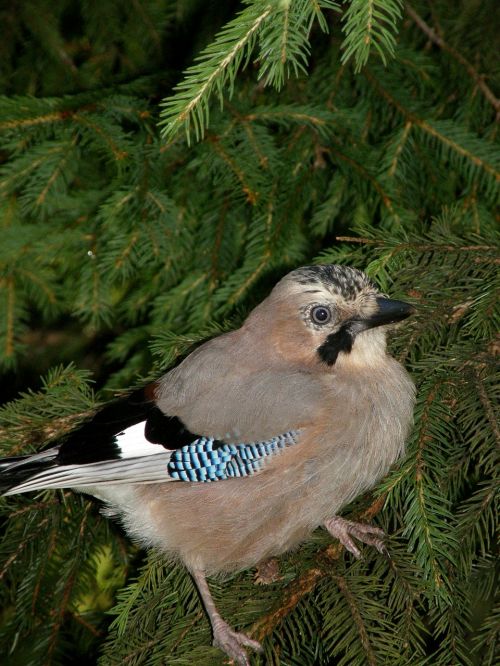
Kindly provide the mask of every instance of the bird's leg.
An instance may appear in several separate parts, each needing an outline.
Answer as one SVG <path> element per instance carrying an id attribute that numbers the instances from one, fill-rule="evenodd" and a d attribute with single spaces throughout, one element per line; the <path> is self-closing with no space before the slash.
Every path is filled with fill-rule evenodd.
<path id="1" fill-rule="evenodd" d="M 214 637 L 213 644 L 224 652 L 240 666 L 249 666 L 250 664 L 247 652 L 243 646 L 248 647 L 256 651 L 262 652 L 262 648 L 259 642 L 251 639 L 243 633 L 237 632 L 228 625 L 222 618 L 217 610 L 208 586 L 204 572 L 200 570 L 193 570 L 191 573 L 196 584 L 204 606 L 210 620 Z"/>
<path id="2" fill-rule="evenodd" d="M 324 525 L 330 534 L 341 542 L 345 548 L 357 558 L 361 558 L 361 553 L 355 544 L 352 538 L 353 537 L 364 543 L 374 546 L 380 553 L 387 554 L 387 550 L 384 544 L 383 540 L 385 536 L 384 531 L 380 529 L 367 524 L 350 521 L 337 516 L 326 521 Z"/>

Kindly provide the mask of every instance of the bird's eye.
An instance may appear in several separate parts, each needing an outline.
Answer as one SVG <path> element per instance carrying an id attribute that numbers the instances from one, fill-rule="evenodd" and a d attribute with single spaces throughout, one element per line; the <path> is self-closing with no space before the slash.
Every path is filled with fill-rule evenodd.
<path id="1" fill-rule="evenodd" d="M 317 306 L 312 308 L 310 315 L 313 322 L 320 325 L 328 323 L 331 319 L 332 315 L 330 309 L 325 306 Z"/>

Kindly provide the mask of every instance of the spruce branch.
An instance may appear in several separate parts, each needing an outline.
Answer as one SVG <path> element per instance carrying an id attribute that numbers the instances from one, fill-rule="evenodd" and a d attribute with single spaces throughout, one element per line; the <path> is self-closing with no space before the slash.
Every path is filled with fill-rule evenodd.
<path id="1" fill-rule="evenodd" d="M 0 572 L 0 580 L 2 580 L 9 571 L 10 567 L 16 562 L 23 550 L 24 550 L 29 546 L 32 541 L 36 541 L 39 536 L 44 532 L 49 520 L 48 518 L 44 518 L 38 525 L 37 530 L 32 531 L 23 539 L 19 541 L 15 550 L 7 559 L 4 563 Z M 38 508 L 42 506 L 41 502 Z"/>
<path id="2" fill-rule="evenodd" d="M 44 124 L 51 124 L 55 122 L 60 122 L 67 119 L 64 111 L 57 111 L 59 112 L 46 113 L 46 114 L 31 118 L 27 118 L 13 119 L 0 122 L 0 131 L 7 130 L 21 130 L 24 128 Z"/>
<path id="3" fill-rule="evenodd" d="M 85 122 L 85 116 L 89 114 L 125 116 L 131 120 L 140 121 L 146 121 L 150 114 L 145 104 L 127 94 L 132 87 L 128 84 L 107 90 L 101 90 L 97 93 L 83 93 L 72 95 L 67 95 L 60 98 L 50 97 L 39 99 L 22 95 L 12 97 L 0 96 L 0 132 L 17 134 L 28 131 L 36 132 L 49 125 L 53 128 L 70 125 L 75 120 Z"/>
<path id="4" fill-rule="evenodd" d="M 269 3 L 256 1 L 247 6 L 233 21 L 229 22 L 197 59 L 198 63 L 190 67 L 186 72 L 184 80 L 174 89 L 174 95 L 161 103 L 162 108 L 160 125 L 163 138 L 168 141 L 173 139 L 180 127 L 184 126 L 188 142 L 193 131 L 197 140 L 203 137 L 209 120 L 209 99 L 215 89 L 222 105 L 224 93 L 231 99 L 234 88 L 237 71 L 242 62 L 247 64 L 255 43 L 256 36 L 264 21 L 271 15 L 273 8 Z"/>
<path id="5" fill-rule="evenodd" d="M 111 131 L 108 131 L 101 119 L 100 120 L 94 120 L 90 114 L 85 115 L 81 114 L 73 114 L 72 119 L 74 122 L 86 129 L 90 130 L 104 145 L 109 150 L 116 161 L 120 162 L 128 157 L 128 152 L 118 145 L 116 140 Z"/>
<path id="6" fill-rule="evenodd" d="M 391 198 L 377 179 L 367 168 L 366 166 L 345 152 L 333 146 L 330 150 L 338 158 L 346 162 L 365 178 L 369 181 L 380 197 L 381 202 L 394 217 L 395 222 L 399 221 L 398 217 L 394 210 Z"/>
<path id="7" fill-rule="evenodd" d="M 300 578 L 287 588 L 286 593 L 282 602 L 278 608 L 255 622 L 248 634 L 260 641 L 272 633 L 276 626 L 282 622 L 285 617 L 295 609 L 300 601 L 307 595 L 312 592 L 319 581 L 325 574 L 323 570 L 319 568 L 314 567 L 307 570 Z M 342 546 L 338 546 L 339 557 Z M 327 554 L 332 555 L 331 549 Z"/>
<path id="8" fill-rule="evenodd" d="M 366 627 L 356 602 L 355 594 L 350 589 L 344 576 L 333 576 L 333 579 L 338 586 L 347 603 L 351 613 L 353 621 L 356 627 L 363 647 L 366 663 L 370 666 L 376 666 L 377 662 L 376 656 L 370 643 L 369 633 Z"/>
<path id="9" fill-rule="evenodd" d="M 412 125 L 412 121 L 406 121 L 403 130 L 399 139 L 390 164 L 388 171 L 389 176 L 393 177 L 397 169 L 400 158 L 411 131 Z"/>
<path id="10" fill-rule="evenodd" d="M 498 450 L 500 453 L 500 421 L 498 413 L 498 405 L 496 410 L 495 406 L 490 399 L 485 388 L 481 374 L 478 368 L 474 368 L 473 371 L 474 379 L 474 383 L 477 389 L 479 397 L 492 432 L 494 435 Z"/>
<path id="11" fill-rule="evenodd" d="M 259 71 L 258 78 L 263 79 L 266 85 L 273 85 L 277 90 L 281 89 L 285 82 L 292 74 L 297 77 L 301 74 L 307 74 L 307 64 L 310 53 L 309 34 L 316 20 L 323 32 L 328 32 L 328 25 L 321 10 L 325 8 L 332 10 L 339 11 L 339 4 L 333 0 L 280 0 L 276 5 L 271 18 L 263 24 L 262 29 L 259 34 Z"/>
<path id="12" fill-rule="evenodd" d="M 416 243 L 399 243 L 393 248 L 395 253 L 411 250 L 417 252 L 430 252 L 436 250 L 455 253 L 460 252 L 472 252 L 476 253 L 491 252 L 496 252 L 499 248 L 494 245 L 457 245 L 437 243 Z M 389 244 L 384 244 L 383 239 L 373 239 L 354 236 L 336 236 L 337 241 L 353 243 L 364 245 L 370 245 L 380 247 L 389 247 Z"/>
<path id="13" fill-rule="evenodd" d="M 381 58 L 383 63 L 387 64 L 388 60 L 394 57 L 396 44 L 395 35 L 397 31 L 397 25 L 401 18 L 402 0 L 349 0 L 349 6 L 343 15 L 342 20 L 344 24 L 343 29 L 345 36 L 342 46 L 343 52 L 341 61 L 344 65 L 349 59 L 354 58 L 356 72 L 360 71 L 367 62 L 372 51 L 375 50 Z"/>
<path id="14" fill-rule="evenodd" d="M 212 135 L 211 133 L 207 133 L 207 139 L 213 146 L 214 151 L 218 154 L 228 167 L 235 175 L 238 181 L 240 182 L 242 190 L 247 200 L 250 205 L 255 205 L 259 196 L 259 192 L 252 189 L 252 185 L 246 182 L 245 174 L 232 157 L 225 151 L 223 146 L 216 136 Z"/>
<path id="15" fill-rule="evenodd" d="M 7 361 L 11 360 L 14 354 L 14 326 L 15 316 L 14 312 L 15 306 L 15 285 L 13 276 L 9 276 L 0 282 L 0 288 L 5 288 L 7 293 L 6 306 L 5 310 L 6 312 L 5 338 L 4 345 L 4 356 Z"/>
<path id="16" fill-rule="evenodd" d="M 188 143 L 193 132 L 197 141 L 203 138 L 209 123 L 210 110 L 209 105 L 212 94 L 217 93 L 222 108 L 225 98 L 232 99 L 237 73 L 241 65 L 247 66 L 258 40 L 259 46 L 258 64 L 259 68 L 258 78 L 279 90 L 290 75 L 307 74 L 306 66 L 309 54 L 309 33 L 316 19 L 322 30 L 327 31 L 328 27 L 321 10 L 326 9 L 338 10 L 338 4 L 333 0 L 275 0 L 271 3 L 264 0 L 246 0 L 247 7 L 225 26 L 212 43 L 197 57 L 197 63 L 186 70 L 184 79 L 174 90 L 174 94 L 163 101 L 160 125 L 163 138 L 171 142 L 180 128 L 184 127 Z"/>
<path id="17" fill-rule="evenodd" d="M 307 128 L 316 133 L 324 140 L 330 139 L 333 135 L 335 126 L 346 121 L 346 118 L 340 113 L 335 114 L 317 106 L 311 105 L 287 104 L 289 105 L 282 104 L 271 107 L 267 106 L 259 106 L 253 109 L 252 112 L 239 116 L 240 121 L 266 125 L 264 126 L 278 126 L 285 130 L 289 130 L 296 127 L 302 132 Z"/>
<path id="18" fill-rule="evenodd" d="M 365 70 L 364 75 L 374 85 L 384 98 L 400 112 L 405 118 L 423 131 L 429 138 L 437 141 L 437 145 L 448 155 L 466 160 L 471 176 L 481 172 L 491 180 L 491 185 L 486 185 L 493 193 L 494 183 L 500 183 L 500 170 L 496 164 L 498 160 L 497 153 L 486 145 L 481 145 L 475 137 L 452 121 L 446 121 L 428 120 L 421 117 L 414 111 L 406 107 L 404 103 L 397 99 L 396 95 L 383 86 L 382 82 L 372 72 Z"/>
<path id="19" fill-rule="evenodd" d="M 462 54 L 452 47 L 432 28 L 423 19 L 407 1 L 405 7 L 406 12 L 423 33 L 435 44 L 444 51 L 448 52 L 455 60 L 465 67 L 466 71 L 474 81 L 485 97 L 495 109 L 496 115 L 496 121 L 500 122 L 500 99 L 497 98 L 485 80 L 485 76 L 480 74 L 476 69 Z"/>
<path id="20" fill-rule="evenodd" d="M 432 439 L 438 435 L 432 431 L 431 412 L 434 406 L 434 400 L 444 402 L 442 395 L 439 395 L 449 382 L 438 377 L 431 385 L 419 417 L 414 466 L 412 472 L 415 476 L 415 494 L 413 500 L 415 506 L 409 508 L 407 515 L 407 525 L 405 529 L 405 534 L 410 535 L 417 525 L 423 537 L 423 541 L 417 552 L 417 558 L 429 558 L 425 565 L 430 565 L 432 576 L 436 589 L 442 589 L 444 584 L 443 567 L 440 566 L 438 553 L 450 558 L 450 553 L 445 550 L 442 545 L 438 545 L 437 536 L 439 532 L 436 526 L 440 521 L 436 521 L 434 499 L 439 499 L 432 496 L 431 483 L 429 476 L 430 457 L 427 453 L 427 447 L 431 446 Z M 451 518 L 446 508 L 441 501 L 440 512 L 440 518 Z M 415 538 L 410 538 L 410 543 L 415 546 Z"/>

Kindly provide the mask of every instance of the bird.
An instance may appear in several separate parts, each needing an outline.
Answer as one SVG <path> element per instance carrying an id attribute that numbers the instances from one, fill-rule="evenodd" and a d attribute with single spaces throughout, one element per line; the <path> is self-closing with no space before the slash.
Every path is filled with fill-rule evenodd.
<path id="1" fill-rule="evenodd" d="M 38 453 L 0 460 L 0 490 L 7 495 L 52 488 L 69 488 L 101 499 L 105 515 L 118 519 L 130 537 L 144 547 L 160 550 L 167 558 L 180 560 L 191 574 L 211 624 L 214 645 L 240 666 L 249 666 L 249 651 L 262 651 L 261 643 L 234 629 L 217 611 L 206 577 L 244 570 L 295 548 L 321 526 L 359 558 L 358 540 L 384 552 L 384 532 L 377 527 L 348 520 L 338 515 L 344 506 L 377 483 L 403 454 L 413 419 L 415 386 L 406 369 L 387 351 L 386 332 L 416 312 L 411 304 L 387 297 L 363 271 L 349 265 L 321 264 L 297 268 L 281 278 L 267 297 L 250 312 L 240 327 L 204 342 L 161 378 L 104 405 L 91 418 Z"/>

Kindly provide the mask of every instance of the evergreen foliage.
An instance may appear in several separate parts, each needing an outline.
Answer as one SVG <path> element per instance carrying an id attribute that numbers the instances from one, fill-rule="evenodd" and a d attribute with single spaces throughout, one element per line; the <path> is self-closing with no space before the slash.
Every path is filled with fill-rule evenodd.
<path id="1" fill-rule="evenodd" d="M 406 456 L 372 493 L 358 499 L 345 513 L 376 522 L 389 533 L 390 560 L 365 546 L 362 561 L 355 561 L 321 530 L 297 551 L 279 559 L 279 579 L 265 586 L 251 570 L 211 585 L 220 611 L 230 622 L 263 641 L 265 655 L 252 657 L 254 664 L 491 665 L 497 663 L 499 617 L 496 593 L 498 513 L 498 454 L 499 254 L 497 206 L 500 182 L 498 72 L 494 0 L 400 2 L 396 0 L 247 0 L 243 3 L 160 0 L 82 2 L 26 0 L 0 8 L 3 31 L 0 55 L 0 359 L 4 405 L 0 412 L 1 456 L 35 450 L 74 426 L 115 392 L 157 375 L 198 342 L 236 326 L 284 272 L 313 261 L 341 262 L 364 268 L 389 294 L 415 302 L 419 314 L 392 335 L 392 351 L 411 372 L 419 388 L 415 424 Z M 4 664 L 222 664 L 224 659 L 215 648 L 194 585 L 183 569 L 137 549 L 83 495 L 48 492 L 2 499 L 0 654 Z"/>

